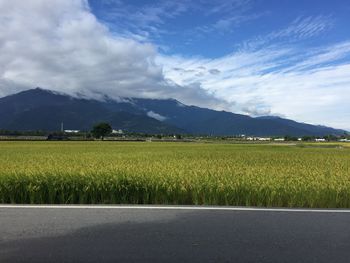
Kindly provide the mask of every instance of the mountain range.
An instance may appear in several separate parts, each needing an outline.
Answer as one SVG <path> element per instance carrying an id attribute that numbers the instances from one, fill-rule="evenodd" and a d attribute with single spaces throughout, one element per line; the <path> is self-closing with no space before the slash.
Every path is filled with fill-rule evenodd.
<path id="1" fill-rule="evenodd" d="M 343 135 L 345 131 L 328 127 L 296 122 L 291 120 L 273 116 L 253 117 L 224 111 L 220 111 L 194 106 L 189 106 L 173 99 L 156 99 L 122 98 L 115 100 L 106 96 L 103 100 L 99 100 L 74 97 L 52 91 L 37 88 L 0 98 L 0 129 L 15 130 L 36 130 L 55 131 L 59 130 L 63 121 L 65 129 L 80 130 L 90 130 L 94 124 L 102 121 L 109 122 L 114 129 L 120 129 L 131 132 L 158 134 L 167 134 L 182 133 L 200 135 L 235 135 L 242 134 L 258 136 L 282 136 L 287 135 L 296 136 L 312 135 L 316 136 L 331 135 Z"/>

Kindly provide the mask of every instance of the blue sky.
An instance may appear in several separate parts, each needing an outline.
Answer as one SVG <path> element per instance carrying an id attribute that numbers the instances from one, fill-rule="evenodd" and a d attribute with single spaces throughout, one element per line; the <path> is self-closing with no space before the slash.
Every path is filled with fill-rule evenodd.
<path id="1" fill-rule="evenodd" d="M 346 0 L 199 0 L 158 1 L 133 0 L 0 0 L 0 97 L 37 86 L 79 96 L 99 98 L 105 94 L 117 100 L 121 97 L 174 98 L 186 104 L 194 105 L 256 116 L 275 115 L 309 123 L 326 125 L 350 130 L 350 2 Z"/>
<path id="2" fill-rule="evenodd" d="M 246 43 L 252 42 L 257 38 L 261 38 L 274 32 L 282 31 L 289 27 L 304 23 L 304 27 L 311 26 L 308 30 L 303 31 L 303 27 L 282 36 L 271 39 L 268 44 L 295 44 L 301 48 L 319 46 L 349 39 L 350 9 L 350 3 L 345 0 L 298 0 L 294 1 L 288 0 L 254 0 L 174 1 L 161 0 L 163 1 L 119 0 L 115 1 L 109 0 L 89 0 L 92 11 L 99 20 L 107 24 L 110 29 L 118 34 L 124 34 L 142 41 L 149 41 L 159 46 L 160 52 L 167 54 L 181 54 L 185 56 L 200 56 L 212 58 L 219 57 L 246 47 Z"/>

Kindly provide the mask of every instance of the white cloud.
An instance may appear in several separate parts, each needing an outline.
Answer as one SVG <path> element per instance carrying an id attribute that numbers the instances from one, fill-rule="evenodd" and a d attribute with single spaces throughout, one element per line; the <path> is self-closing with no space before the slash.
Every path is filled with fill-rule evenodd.
<path id="1" fill-rule="evenodd" d="M 167 117 L 161 115 L 155 112 L 151 111 L 150 111 L 146 113 L 148 114 L 147 115 L 150 117 L 160 121 L 163 121 L 167 119 Z"/>
<path id="2" fill-rule="evenodd" d="M 298 17 L 287 26 L 263 35 L 257 36 L 252 39 L 246 40 L 241 46 L 245 49 L 257 49 L 270 44 L 277 41 L 293 42 L 297 42 L 304 39 L 311 38 L 328 31 L 334 26 L 334 19 L 330 16 L 319 15 L 319 16 Z"/>
<path id="3" fill-rule="evenodd" d="M 333 19 L 329 16 L 318 15 L 320 16 L 299 17 L 292 22 L 291 25 L 284 29 L 271 33 L 270 37 L 288 37 L 290 36 L 298 38 L 305 38 L 314 36 L 319 34 L 329 29 L 333 26 Z"/>
<path id="4" fill-rule="evenodd" d="M 153 45 L 140 43 L 134 40 L 112 34 L 107 27 L 100 23 L 90 11 L 86 0 L 35 0 L 29 1 L 15 0 L 11 1 L 0 0 L 0 96 L 37 86 L 72 94 L 79 92 L 88 96 L 105 93 L 112 97 L 139 97 L 176 98 L 190 104 L 216 104 L 219 100 L 209 95 L 199 87 L 192 85 L 188 87 L 179 86 L 164 78 L 161 66 L 156 65 L 154 61 L 157 55 L 156 49 Z"/>
<path id="5" fill-rule="evenodd" d="M 195 83 L 216 97 L 227 102 L 230 106 L 227 110 L 253 115 L 263 115 L 270 114 L 283 116 L 301 121 L 317 124 L 325 124 L 350 130 L 350 93 L 350 63 L 341 60 L 350 55 L 349 42 L 344 43 L 336 44 L 308 52 L 295 48 L 272 47 L 253 51 L 241 51 L 216 59 L 192 58 L 186 58 L 178 56 L 168 57 L 162 57 L 158 59 L 160 63 L 165 65 L 164 70 L 165 75 L 180 85 L 189 85 Z M 206 69 L 216 68 L 220 74 L 211 74 Z M 173 64 L 177 65 L 177 70 L 172 69 Z"/>

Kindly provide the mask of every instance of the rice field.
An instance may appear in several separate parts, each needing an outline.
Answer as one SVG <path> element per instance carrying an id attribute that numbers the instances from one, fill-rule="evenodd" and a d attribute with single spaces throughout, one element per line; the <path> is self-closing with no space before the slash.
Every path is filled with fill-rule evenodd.
<path id="1" fill-rule="evenodd" d="M 0 203 L 59 204 L 178 204 L 291 207 L 350 208 L 350 148 L 345 144 L 305 144 L 299 145 L 245 144 L 183 143 L 127 142 L 99 142 L 0 142 Z"/>

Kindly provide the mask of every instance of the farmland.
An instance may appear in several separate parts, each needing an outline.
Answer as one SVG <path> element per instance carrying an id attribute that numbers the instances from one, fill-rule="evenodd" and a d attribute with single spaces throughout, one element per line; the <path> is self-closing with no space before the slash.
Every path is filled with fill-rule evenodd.
<path id="1" fill-rule="evenodd" d="M 129 142 L 107 142 L 0 142 L 0 203 L 11 203 L 100 204 L 181 204 L 297 207 L 350 208 L 350 148 L 345 144 L 300 144 L 296 145 L 252 144 Z"/>

